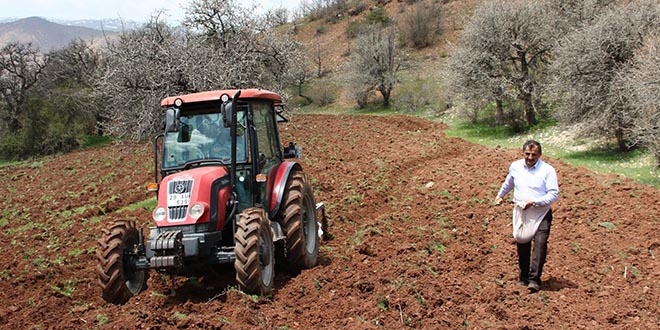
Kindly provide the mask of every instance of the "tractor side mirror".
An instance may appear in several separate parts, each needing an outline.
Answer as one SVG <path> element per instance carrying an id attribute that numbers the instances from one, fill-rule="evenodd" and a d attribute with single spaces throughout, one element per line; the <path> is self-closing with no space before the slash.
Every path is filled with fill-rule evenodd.
<path id="1" fill-rule="evenodd" d="M 286 158 L 302 158 L 302 148 L 298 146 L 296 146 L 293 142 L 289 142 L 289 144 L 286 148 L 285 146 L 283 152 L 283 157 Z"/>
<path id="2" fill-rule="evenodd" d="M 283 113 L 285 109 L 285 106 L 282 104 L 276 104 L 275 106 L 276 122 L 278 123 L 289 122 L 288 118 L 284 117 Z"/>
<path id="3" fill-rule="evenodd" d="M 223 117 L 223 125 L 226 129 L 227 128 L 231 127 L 232 123 L 232 114 L 233 110 L 232 107 L 232 103 L 224 103 L 222 106 L 221 112 Z"/>
<path id="4" fill-rule="evenodd" d="M 180 112 L 178 108 L 169 108 L 166 110 L 165 121 L 165 131 L 168 132 L 178 132 L 180 129 L 179 122 L 180 124 Z"/>

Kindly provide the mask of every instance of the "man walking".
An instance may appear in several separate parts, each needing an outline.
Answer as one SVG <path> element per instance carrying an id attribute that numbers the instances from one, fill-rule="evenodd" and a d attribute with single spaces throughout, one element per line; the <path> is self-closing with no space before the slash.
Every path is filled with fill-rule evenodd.
<path id="1" fill-rule="evenodd" d="M 508 173 L 494 201 L 494 205 L 500 205 L 504 196 L 514 189 L 513 199 L 514 203 L 513 218 L 513 232 L 517 245 L 518 263 L 520 271 L 519 276 L 519 285 L 525 285 L 533 293 L 540 290 L 543 267 L 546 260 L 548 241 L 552 220 L 552 213 L 551 204 L 557 201 L 559 194 L 557 174 L 554 168 L 540 159 L 542 152 L 541 144 L 533 139 L 525 142 L 522 149 L 524 158 L 513 162 L 510 166 Z"/>

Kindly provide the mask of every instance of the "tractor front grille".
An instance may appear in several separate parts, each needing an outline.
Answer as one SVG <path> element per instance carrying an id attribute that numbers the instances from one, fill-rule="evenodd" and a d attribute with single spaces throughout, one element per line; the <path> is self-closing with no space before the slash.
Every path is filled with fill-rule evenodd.
<path id="1" fill-rule="evenodd" d="M 187 210 L 187 205 L 185 206 L 176 206 L 168 207 L 169 217 L 169 219 L 174 220 L 181 220 L 185 219 Z"/>

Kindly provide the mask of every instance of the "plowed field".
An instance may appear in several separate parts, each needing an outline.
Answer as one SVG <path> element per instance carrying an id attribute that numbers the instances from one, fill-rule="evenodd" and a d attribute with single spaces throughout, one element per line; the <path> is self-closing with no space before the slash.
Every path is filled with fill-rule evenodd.
<path id="1" fill-rule="evenodd" d="M 490 205 L 511 161 L 521 156 L 518 149 L 492 149 L 444 136 L 442 124 L 405 116 L 362 116 L 298 115 L 282 127 L 283 142 L 295 141 L 303 147 L 302 165 L 311 178 L 317 200 L 326 203 L 332 239 L 322 242 L 319 265 L 292 278 L 279 271 L 273 296 L 266 298 L 246 295 L 236 290 L 232 266 L 195 279 L 163 277 L 152 272 L 147 289 L 120 307 L 103 302 L 95 273 L 97 241 L 105 225 L 119 219 L 135 219 L 144 229 L 151 225 L 151 210 L 123 208 L 151 197 L 144 187 L 153 176 L 152 147 L 148 144 L 107 146 L 39 160 L 31 163 L 0 168 L 0 252 L 0 329 L 13 329 L 469 329 L 660 329 L 660 233 L 660 191 L 620 177 L 601 175 L 545 157 L 558 171 L 561 195 L 554 207 L 554 218 L 542 291 L 532 294 L 517 285 L 517 264 L 510 223 L 511 205 Z"/>

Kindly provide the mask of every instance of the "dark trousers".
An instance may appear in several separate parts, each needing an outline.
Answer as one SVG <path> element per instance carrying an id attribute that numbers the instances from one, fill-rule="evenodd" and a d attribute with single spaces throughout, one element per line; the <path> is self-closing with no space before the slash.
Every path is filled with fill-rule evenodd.
<path id="1" fill-rule="evenodd" d="M 552 211 L 550 209 L 539 225 L 539 227 L 532 241 L 529 242 L 524 244 L 517 243 L 518 263 L 520 271 L 520 280 L 525 282 L 534 281 L 540 285 L 543 268 L 545 263 L 548 249 L 548 239 L 550 232 L 552 221 Z M 533 250 L 532 247 L 532 243 L 533 241 Z"/>

